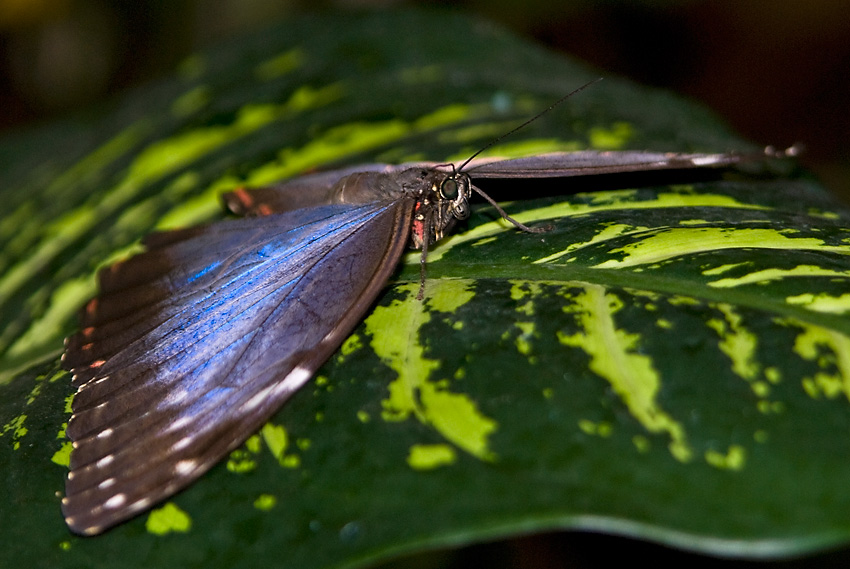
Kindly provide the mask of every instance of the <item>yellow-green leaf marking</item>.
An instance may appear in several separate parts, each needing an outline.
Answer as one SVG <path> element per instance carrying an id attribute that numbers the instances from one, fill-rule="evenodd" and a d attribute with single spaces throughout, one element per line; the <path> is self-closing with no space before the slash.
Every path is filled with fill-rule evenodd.
<path id="1" fill-rule="evenodd" d="M 418 282 L 396 287 L 407 294 L 407 300 L 395 301 L 388 307 L 377 307 L 365 322 L 372 339 L 372 346 L 380 358 L 399 375 L 390 385 L 388 398 L 383 401 L 383 418 L 388 421 L 402 421 L 412 417 L 433 428 L 454 445 L 479 458 L 489 460 L 496 456 L 488 447 L 488 437 L 497 427 L 497 423 L 480 412 L 475 402 L 466 395 L 450 391 L 450 377 L 434 376 L 440 367 L 440 362 L 428 358 L 419 336 L 420 327 L 432 319 L 434 312 L 451 313 L 473 298 L 472 281 L 443 279 L 426 283 L 427 300 L 423 303 L 409 301 L 418 288 Z"/>

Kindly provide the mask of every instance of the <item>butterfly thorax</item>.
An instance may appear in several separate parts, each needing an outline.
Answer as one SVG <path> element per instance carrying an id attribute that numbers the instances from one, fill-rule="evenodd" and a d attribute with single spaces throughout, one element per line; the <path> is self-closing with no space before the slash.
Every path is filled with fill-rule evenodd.
<path id="1" fill-rule="evenodd" d="M 332 189 L 332 200 L 337 203 L 366 203 L 381 201 L 409 200 L 414 210 L 414 220 L 411 230 L 411 247 L 421 249 L 425 240 L 430 244 L 436 242 L 452 229 L 458 220 L 466 219 L 469 215 L 470 180 L 467 174 L 435 168 L 414 167 L 398 172 L 362 172 L 349 175 L 339 180 Z"/>

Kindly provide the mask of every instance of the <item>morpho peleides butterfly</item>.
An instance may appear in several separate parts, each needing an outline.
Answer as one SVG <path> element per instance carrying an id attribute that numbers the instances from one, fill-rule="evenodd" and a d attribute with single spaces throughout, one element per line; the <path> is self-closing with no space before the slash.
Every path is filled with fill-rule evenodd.
<path id="1" fill-rule="evenodd" d="M 72 371 L 76 392 L 66 434 L 74 441 L 62 507 L 69 528 L 80 534 L 95 535 L 145 510 L 193 482 L 257 430 L 330 357 L 366 313 L 396 267 L 407 245 L 426 250 L 469 213 L 468 200 L 473 189 L 495 204 L 471 183 L 478 178 L 546 178 L 640 171 L 732 166 L 744 160 L 793 154 L 767 149 L 764 154 L 685 154 L 630 151 L 557 153 L 510 160 L 470 159 L 457 168 L 450 164 L 365 165 L 301 177 L 277 186 L 224 194 L 226 207 L 245 218 L 149 235 L 144 241 L 147 251 L 100 272 L 100 294 L 82 310 L 80 331 L 67 339 L 63 365 Z"/>

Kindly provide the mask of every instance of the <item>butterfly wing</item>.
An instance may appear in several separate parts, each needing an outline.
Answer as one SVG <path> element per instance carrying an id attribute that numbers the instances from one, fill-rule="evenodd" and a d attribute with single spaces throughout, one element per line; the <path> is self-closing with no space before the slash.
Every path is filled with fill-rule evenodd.
<path id="1" fill-rule="evenodd" d="M 134 515 L 191 483 L 261 426 L 317 370 L 357 324 L 397 265 L 410 231 L 413 201 L 406 198 L 362 205 L 329 205 L 259 218 L 249 218 L 153 235 L 147 240 L 148 251 L 103 271 L 100 295 L 83 310 L 81 331 L 68 339 L 64 360 L 78 388 L 66 434 L 74 441 L 63 509 L 68 525 L 78 533 L 95 534 Z"/>
<path id="2" fill-rule="evenodd" d="M 707 154 L 668 153 L 641 151 L 579 151 L 573 152 L 552 153 L 516 159 L 496 159 L 488 158 L 472 161 L 465 169 L 471 178 L 540 178 L 582 176 L 628 172 L 701 168 L 720 168 L 734 166 L 744 161 L 763 160 L 767 153 L 729 153 Z"/>
<path id="3" fill-rule="evenodd" d="M 264 215 L 289 211 L 335 202 L 334 190 L 337 182 L 353 174 L 372 172 L 391 174 L 400 172 L 415 166 L 432 166 L 436 163 L 423 162 L 393 165 L 378 163 L 357 165 L 334 170 L 304 175 L 275 185 L 249 189 L 240 189 L 222 194 L 222 200 L 226 208 L 237 215 L 249 216 Z"/>

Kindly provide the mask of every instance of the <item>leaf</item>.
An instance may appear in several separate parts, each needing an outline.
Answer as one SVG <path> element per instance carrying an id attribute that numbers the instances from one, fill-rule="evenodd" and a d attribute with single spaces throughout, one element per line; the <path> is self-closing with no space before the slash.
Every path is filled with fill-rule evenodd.
<path id="1" fill-rule="evenodd" d="M 373 310 L 314 380 L 237 452 L 173 501 L 96 539 L 70 535 L 58 512 L 69 448 L 63 432 L 72 388 L 58 361 L 62 337 L 74 329 L 73 313 L 94 291 L 94 270 L 133 250 L 135 241 L 151 229 L 221 218 L 215 196 L 240 184 L 259 185 L 318 168 L 359 162 L 462 159 L 595 74 L 467 17 L 427 11 L 305 18 L 192 57 L 175 76 L 129 94 L 105 114 L 78 116 L 0 141 L 2 195 L 7 211 L 0 224 L 0 463 L 5 466 L 0 517 L 8 566 L 148 567 L 217 564 L 230 566 L 355 567 L 409 552 L 555 528 L 591 529 L 636 536 L 718 555 L 783 556 L 847 543 L 850 351 L 850 215 L 813 181 L 796 175 L 632 177 L 488 187 L 521 222 L 553 226 L 542 236 L 519 233 L 484 205 L 477 208 L 466 230 L 441 243 L 429 255 L 426 301 L 417 303 L 418 256 L 409 256 Z M 609 78 L 492 149 L 498 155 L 589 148 L 719 151 L 748 148 L 706 112 L 668 95 Z"/>

